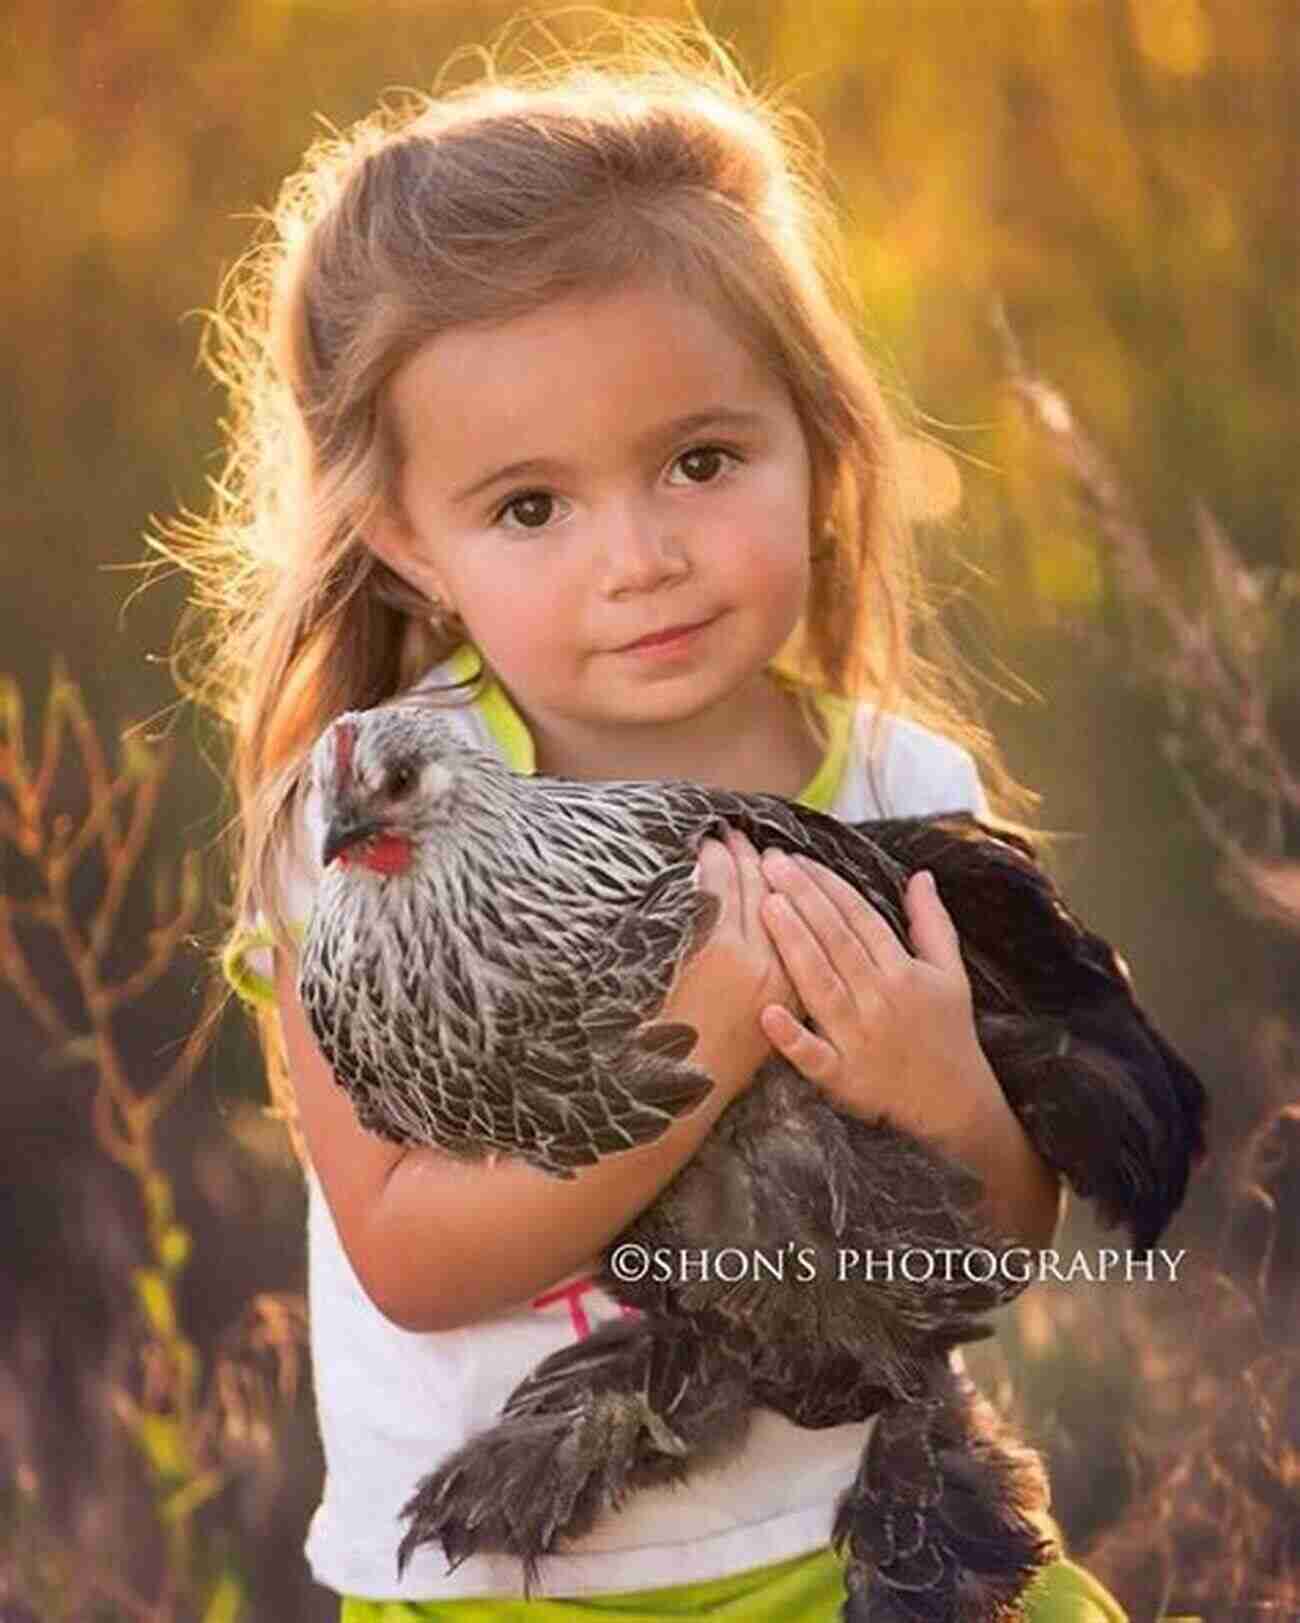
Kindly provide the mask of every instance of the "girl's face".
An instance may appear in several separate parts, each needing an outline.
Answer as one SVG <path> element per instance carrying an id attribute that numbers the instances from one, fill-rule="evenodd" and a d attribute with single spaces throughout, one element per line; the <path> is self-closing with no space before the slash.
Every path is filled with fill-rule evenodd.
<path id="1" fill-rule="evenodd" d="M 389 389 L 401 452 L 400 511 L 377 522 L 369 538 L 376 552 L 408 580 L 455 611 L 533 729 L 599 759 L 600 739 L 627 727 L 668 728 L 708 713 L 748 714 L 766 668 L 801 616 L 808 581 L 810 462 L 805 436 L 785 387 L 701 304 L 659 287 L 628 286 L 615 292 L 567 298 L 509 322 L 461 327 L 430 341 L 397 371 Z M 698 628 L 668 643 L 633 649 L 637 640 L 681 626 Z"/>

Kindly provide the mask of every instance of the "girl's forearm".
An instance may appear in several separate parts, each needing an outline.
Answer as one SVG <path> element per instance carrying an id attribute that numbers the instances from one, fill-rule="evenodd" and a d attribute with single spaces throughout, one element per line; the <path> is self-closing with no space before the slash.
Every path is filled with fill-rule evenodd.
<path id="1" fill-rule="evenodd" d="M 733 1054 L 697 1053 L 691 1059 L 715 1079 L 715 1090 L 689 1115 L 676 1121 L 657 1141 L 577 1170 L 572 1181 L 560 1180 L 515 1159 L 469 1165 L 432 1150 L 411 1151 L 394 1166 L 373 1209 L 371 1252 L 392 1257 L 391 1281 L 378 1280 L 384 1314 L 406 1330 L 445 1330 L 471 1323 L 525 1300 L 586 1265 L 657 1196 L 694 1154 L 728 1104 L 747 1083 L 755 1067 Z"/>
<path id="2" fill-rule="evenodd" d="M 316 1042 L 296 990 L 297 965 L 291 955 L 277 954 L 276 983 L 286 1055 L 307 1150 L 357 1280 L 380 1312 L 403 1328 L 428 1331 L 456 1328 L 523 1301 L 587 1264 L 661 1191 L 698 1148 L 726 1107 L 748 1084 L 770 1050 L 755 1019 L 703 1036 L 690 1059 L 716 1083 L 704 1101 L 651 1144 L 611 1156 L 563 1181 L 509 1158 L 493 1164 L 460 1162 L 433 1148 L 397 1145 L 363 1129 Z"/>
<path id="3" fill-rule="evenodd" d="M 974 1172 L 984 1184 L 983 1216 L 993 1231 L 1007 1239 L 1037 1249 L 1051 1247 L 1063 1213 L 1063 1188 L 1059 1178 L 1038 1154 L 1008 1103 L 982 1051 L 978 1060 L 987 1074 L 975 1095 L 980 1102 L 969 1114 L 940 1130 L 924 1129 L 947 1153 Z"/>
<path id="4" fill-rule="evenodd" d="M 1035 1151 L 1015 1115 L 1007 1107 L 987 1132 L 960 1157 L 981 1177 L 985 1187 L 984 1213 L 990 1226 L 996 1233 L 1038 1251 L 1052 1246 L 1064 1211 L 1062 1182 Z"/>

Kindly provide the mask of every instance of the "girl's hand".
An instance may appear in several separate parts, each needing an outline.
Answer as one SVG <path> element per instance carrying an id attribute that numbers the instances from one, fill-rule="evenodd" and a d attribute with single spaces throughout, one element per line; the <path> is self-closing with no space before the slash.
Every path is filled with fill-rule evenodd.
<path id="1" fill-rule="evenodd" d="M 901 942 L 883 916 L 838 875 L 818 862 L 769 849 L 761 863 L 771 889 L 762 899 L 762 916 L 802 1003 L 819 1028 L 815 1035 L 777 1003 L 763 1010 L 760 1021 L 774 1048 L 847 1111 L 867 1119 L 882 1113 L 908 1130 L 947 1140 L 962 1139 L 985 1112 L 1006 1111 L 1000 1087 L 979 1045 L 974 1024 L 972 998 L 955 928 L 928 874 L 913 874 L 904 897 L 915 955 Z"/>
<path id="2" fill-rule="evenodd" d="M 695 1027 L 700 1039 L 690 1059 L 711 1074 L 733 1095 L 743 1090 L 772 1049 L 759 1017 L 765 1009 L 791 1010 L 799 1007 L 789 976 L 763 922 L 760 908 L 768 887 L 755 847 L 742 833 L 728 827 L 725 840 L 705 840 L 700 847 L 698 885 L 720 900 L 721 912 L 706 943 L 684 969 L 657 1018 L 661 1021 L 683 1021 Z"/>

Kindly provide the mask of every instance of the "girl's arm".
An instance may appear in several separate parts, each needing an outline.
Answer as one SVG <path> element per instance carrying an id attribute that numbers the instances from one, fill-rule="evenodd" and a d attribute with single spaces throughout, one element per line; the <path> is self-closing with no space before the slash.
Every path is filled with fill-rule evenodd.
<path id="1" fill-rule="evenodd" d="M 1064 1186 L 1060 1177 L 1042 1160 L 1005 1097 L 998 1079 L 978 1045 L 967 1077 L 958 1081 L 958 1096 L 966 1102 L 951 1119 L 920 1126 L 945 1152 L 975 1172 L 984 1185 L 984 1216 L 992 1231 L 1037 1250 L 1052 1247 L 1063 1215 Z"/>
<path id="2" fill-rule="evenodd" d="M 754 849 L 736 835 L 725 846 L 706 841 L 701 853 L 701 886 L 719 898 L 722 910 L 711 938 L 676 987 L 661 1018 L 687 1020 L 702 1034 L 691 1061 L 713 1076 L 716 1086 L 703 1102 L 651 1144 L 610 1156 L 565 1182 L 509 1158 L 493 1164 L 460 1162 L 436 1149 L 395 1145 L 363 1129 L 316 1042 L 296 991 L 297 967 L 291 954 L 276 954 L 276 987 L 288 1062 L 307 1150 L 357 1278 L 381 1313 L 405 1330 L 448 1330 L 500 1312 L 587 1265 L 664 1187 L 693 1154 L 725 1108 L 745 1088 L 771 1049 L 757 1022 L 760 1008 L 794 996 L 758 915 L 764 883 Z"/>

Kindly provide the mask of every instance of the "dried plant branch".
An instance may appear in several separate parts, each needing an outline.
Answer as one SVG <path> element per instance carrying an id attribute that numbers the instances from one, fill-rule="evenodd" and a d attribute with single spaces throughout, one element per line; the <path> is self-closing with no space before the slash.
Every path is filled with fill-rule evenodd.
<path id="1" fill-rule="evenodd" d="M 1212 590 L 1199 608 L 1188 608 L 1162 569 L 1156 549 L 1109 458 L 1056 387 L 1029 370 L 1001 303 L 992 316 L 1002 344 L 1008 381 L 1029 418 L 1088 503 L 1117 574 L 1124 602 L 1151 615 L 1164 635 L 1142 642 L 1139 655 L 1164 684 L 1177 731 L 1167 748 L 1193 815 L 1235 882 L 1225 887 L 1239 905 L 1300 932 L 1300 868 L 1288 855 L 1288 838 L 1300 808 L 1300 769 L 1277 734 L 1272 718 L 1275 678 L 1270 667 L 1281 663 L 1286 612 L 1300 597 L 1300 573 L 1248 567 L 1202 499 L 1192 500 L 1193 525 Z M 1212 780 L 1249 801 L 1251 833 L 1244 833 L 1245 816 L 1239 808 L 1231 816 L 1215 808 L 1205 785 Z"/>
<path id="2" fill-rule="evenodd" d="M 176 1288 L 190 1256 L 191 1237 L 178 1221 L 155 1135 L 160 1119 L 193 1077 L 213 1015 L 224 1000 L 219 987 L 209 984 L 205 1014 L 166 1070 L 132 1079 L 117 1040 L 113 1021 L 159 983 L 191 936 L 204 901 L 198 855 L 184 855 L 175 887 L 166 875 L 156 875 L 153 928 L 145 933 L 143 955 L 132 970 L 113 978 L 108 965 L 125 902 L 149 841 L 172 753 L 127 738 L 120 763 L 112 768 L 82 696 L 61 666 L 56 667 L 40 731 L 41 757 L 34 767 L 27 754 L 22 697 L 14 681 L 0 678 L 0 789 L 9 797 L 0 820 L 0 839 L 28 864 L 36 893 L 21 900 L 0 895 L 0 977 L 53 1043 L 54 1065 L 90 1065 L 97 1076 L 91 1115 L 99 1147 L 132 1176 L 145 1219 L 149 1255 L 131 1275 L 136 1384 L 113 1392 L 113 1409 L 149 1466 L 168 1554 L 154 1598 L 142 1598 L 92 1559 L 78 1558 L 85 1593 L 106 1599 L 121 1615 L 167 1623 L 218 1607 L 224 1617 L 233 1579 L 222 1569 L 210 1594 L 212 1561 L 195 1554 L 196 1511 L 226 1487 L 230 1474 L 270 1447 L 275 1416 L 298 1393 L 306 1307 L 295 1297 L 257 1296 L 215 1349 L 207 1366 L 180 1323 Z M 43 988 L 22 924 L 40 926 L 60 952 L 80 996 L 77 1015 L 62 1012 Z M 82 918 L 72 892 L 78 865 L 94 852 L 103 861 L 103 892 Z M 88 805 L 78 817 L 54 808 L 68 749 Z"/>
<path id="3" fill-rule="evenodd" d="M 0 975 L 10 986 L 24 1006 L 48 1035 L 64 1044 L 71 1040 L 71 1029 L 31 972 L 13 931 L 13 918 L 16 912 L 32 910 L 0 894 Z"/>

